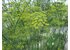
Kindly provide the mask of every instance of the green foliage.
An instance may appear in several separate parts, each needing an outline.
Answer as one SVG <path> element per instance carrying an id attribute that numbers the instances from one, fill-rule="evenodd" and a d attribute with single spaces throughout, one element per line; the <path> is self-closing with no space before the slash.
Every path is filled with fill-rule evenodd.
<path id="1" fill-rule="evenodd" d="M 62 2 L 52 2 L 52 0 L 48 1 L 50 0 L 32 0 L 34 1 L 30 0 L 22 0 L 18 1 L 17 0 L 10 2 L 1 4 L 3 5 L 2 15 L 3 17 L 2 16 L 3 21 L 2 19 L 3 23 L 2 21 L 3 29 L 2 33 L 3 32 L 2 36 L 3 38 L 2 37 L 3 41 L 2 39 L 3 45 L 3 50 L 64 50 L 64 46 L 66 41 L 65 41 L 67 34 L 67 29 L 66 28 L 68 24 L 67 17 L 67 5 L 66 5 Z M 66 30 L 64 30 L 65 28 Z"/>

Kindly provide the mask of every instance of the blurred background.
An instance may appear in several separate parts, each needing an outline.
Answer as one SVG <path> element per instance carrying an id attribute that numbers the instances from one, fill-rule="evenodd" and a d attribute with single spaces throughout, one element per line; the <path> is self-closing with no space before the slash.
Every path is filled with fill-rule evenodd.
<path id="1" fill-rule="evenodd" d="M 68 42 L 68 2 L 67 4 L 68 0 L 2 0 L 2 49 L 5 50 L 67 50 Z"/>

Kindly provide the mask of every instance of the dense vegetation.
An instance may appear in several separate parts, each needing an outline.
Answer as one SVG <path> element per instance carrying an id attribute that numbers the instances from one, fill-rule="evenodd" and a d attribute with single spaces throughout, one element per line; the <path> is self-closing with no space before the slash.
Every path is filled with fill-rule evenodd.
<path id="1" fill-rule="evenodd" d="M 67 13 L 67 5 L 66 5 L 64 0 L 63 0 L 60 2 L 57 1 L 57 2 L 54 1 L 53 3 L 53 0 L 8 0 L 8 3 L 4 2 L 7 0 L 3 0 L 2 7 L 2 19 L 3 23 L 2 21 L 3 28 L 2 26 L 3 30 L 2 28 L 3 32 L 2 30 L 3 33 L 2 34 L 3 50 L 64 50 L 64 46 L 66 41 L 67 35 L 67 27 L 68 23 L 67 18 L 68 18 Z"/>

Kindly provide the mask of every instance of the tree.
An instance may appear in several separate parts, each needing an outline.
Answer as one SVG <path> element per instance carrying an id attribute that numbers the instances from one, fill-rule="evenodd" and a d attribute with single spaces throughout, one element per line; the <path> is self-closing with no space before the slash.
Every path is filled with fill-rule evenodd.
<path id="1" fill-rule="evenodd" d="M 67 24 L 68 26 L 67 22 L 68 24 L 67 19 L 67 5 L 64 4 L 64 2 L 54 2 L 51 0 L 32 0 L 34 1 L 30 0 L 18 0 L 20 1 L 16 0 L 11 0 L 11 1 L 9 0 L 8 3 L 5 3 L 5 0 L 4 0 L 2 5 L 3 5 L 2 9 L 3 8 L 2 12 L 4 13 L 2 13 L 3 17 L 2 20 L 3 18 L 3 24 L 2 22 L 3 26 L 3 32 L 2 30 L 3 34 L 2 35 L 3 39 L 2 37 L 3 41 L 3 50 L 63 50 L 66 40 L 64 39 L 66 39 L 67 31 Z"/>

